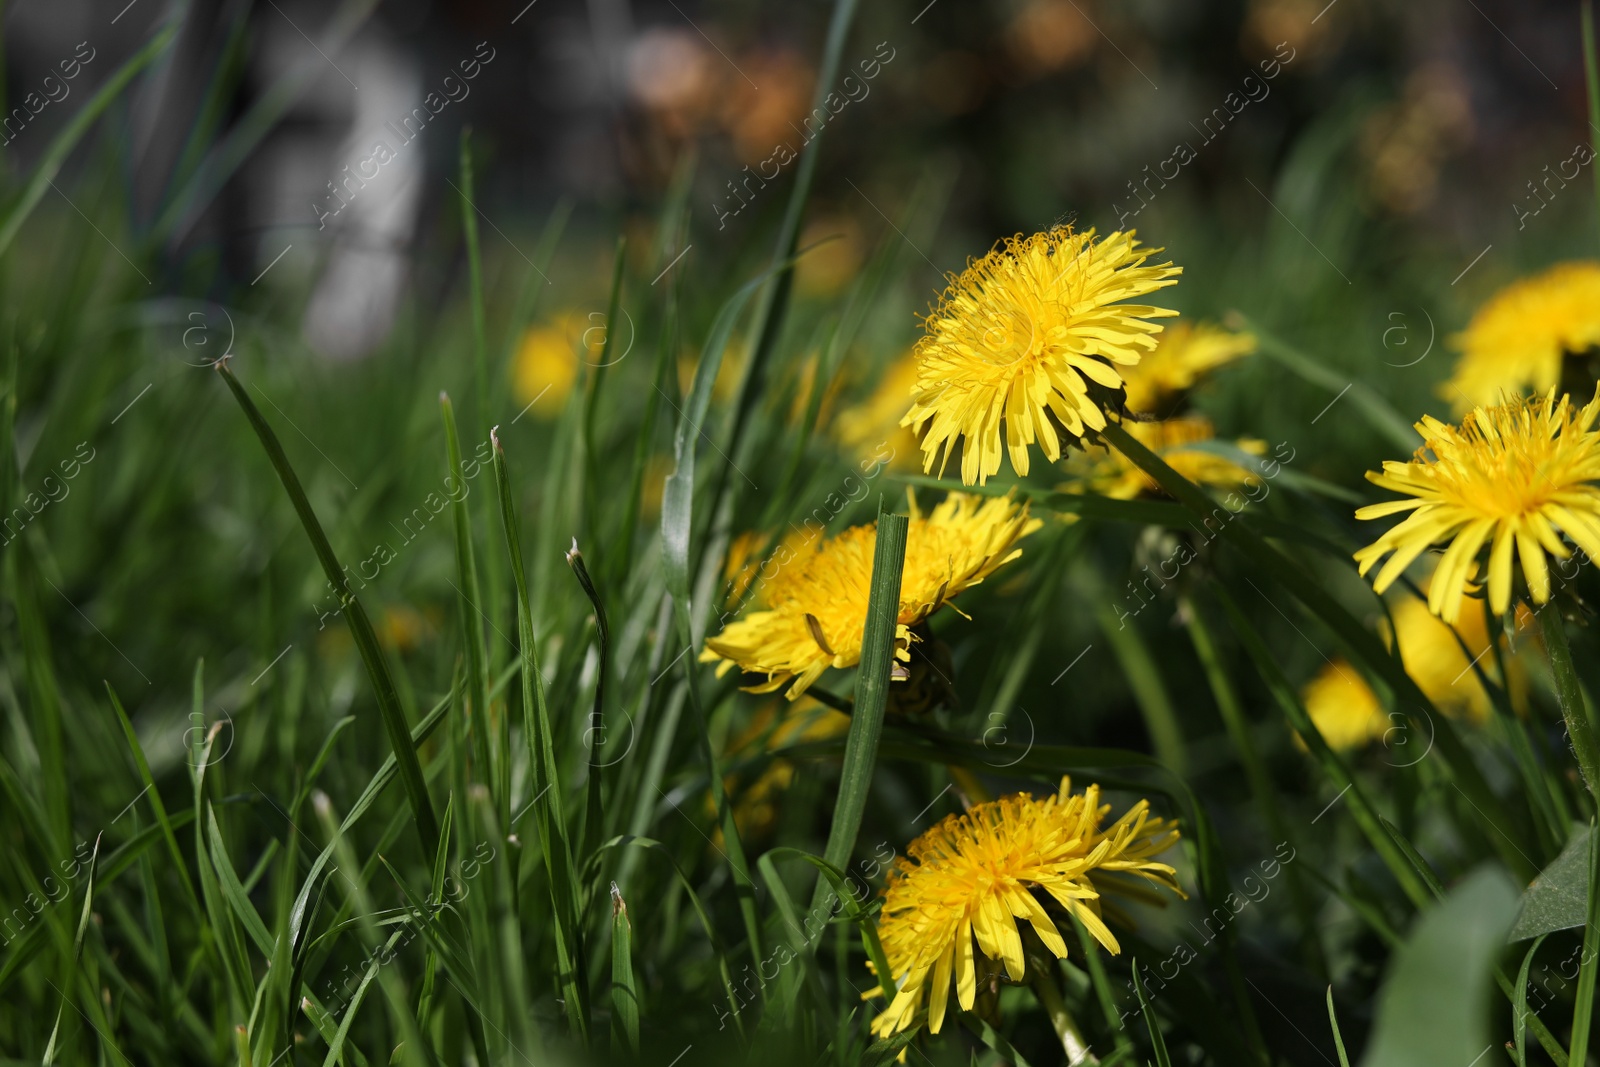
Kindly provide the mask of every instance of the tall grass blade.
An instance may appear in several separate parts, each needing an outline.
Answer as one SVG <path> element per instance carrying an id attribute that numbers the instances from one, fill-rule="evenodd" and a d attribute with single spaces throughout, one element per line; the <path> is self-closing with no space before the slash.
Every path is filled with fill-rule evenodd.
<path id="1" fill-rule="evenodd" d="M 1526 1025 L 1529 1014 L 1527 1003 L 1527 990 L 1531 966 L 1539 948 L 1548 935 L 1540 935 L 1534 941 L 1525 955 L 1519 969 L 1513 1000 L 1513 1020 L 1514 1056 L 1518 1067 L 1526 1067 Z"/>
<path id="2" fill-rule="evenodd" d="M 895 662 L 901 583 L 910 521 L 905 515 L 885 514 L 879 506 L 872 573 L 857 683 L 858 690 L 849 727 L 831 826 L 823 858 L 832 867 L 841 869 L 849 867 L 870 791 Z M 819 878 L 811 901 L 814 910 L 822 900 L 826 889 Z"/>
<path id="3" fill-rule="evenodd" d="M 459 603 L 469 695 L 467 720 L 470 725 L 472 751 L 477 771 L 476 780 L 494 784 L 496 795 L 509 817 L 509 797 L 499 788 L 502 777 L 496 767 L 507 760 L 506 753 L 492 751 L 488 683 L 489 666 L 485 649 L 483 626 L 485 619 L 465 492 L 460 495 L 450 494 L 455 541 Z M 466 487 L 462 458 L 453 405 L 447 394 L 441 392 L 439 402 L 445 429 L 450 473 L 458 487 Z"/>
<path id="4" fill-rule="evenodd" d="M 1328 744 L 1306 711 L 1297 694 L 1284 676 L 1259 635 L 1228 592 L 1220 587 L 1217 592 L 1233 627 L 1291 727 L 1302 738 L 1313 757 L 1334 786 L 1340 787 L 1340 795 L 1348 797 L 1348 808 L 1352 817 L 1413 904 L 1421 911 L 1433 899 L 1422 879 L 1398 843 L 1383 825 L 1383 820 L 1345 762 Z"/>
<path id="5" fill-rule="evenodd" d="M 55 1067 L 58 1054 L 57 1041 L 60 1035 L 61 1019 L 68 1004 L 71 1000 L 73 987 L 76 983 L 78 965 L 81 960 L 83 948 L 93 909 L 96 868 L 99 856 L 100 836 L 97 835 L 90 858 L 83 905 L 81 909 L 74 939 L 71 965 L 67 973 L 67 982 L 43 1058 L 43 1067 Z"/>
<path id="6" fill-rule="evenodd" d="M 1145 1020 L 1156 1060 L 1157 1067 L 1172 1067 L 1171 1061 L 1159 1023 L 1152 1009 L 1143 984 L 1137 959 L 1131 960 L 1132 981 L 1141 1010 L 1141 1014 Z"/>
<path id="7" fill-rule="evenodd" d="M 629 1055 L 637 1055 L 640 1047 L 639 1023 L 641 1014 L 632 960 L 632 927 L 625 902 L 616 884 L 611 884 L 612 914 L 612 965 L 611 972 L 612 1040 L 614 1048 L 625 1049 Z"/>
<path id="8" fill-rule="evenodd" d="M 1589 837 L 1588 860 L 1589 869 L 1587 921 L 1585 925 L 1579 978 L 1575 995 L 1575 1007 L 1569 1049 L 1570 1061 L 1575 1064 L 1586 1064 L 1592 1021 L 1594 1014 L 1597 971 L 1600 971 L 1600 834 L 1595 831 L 1595 823 L 1591 820 Z"/>
<path id="9" fill-rule="evenodd" d="M 1327 987 L 1326 1002 L 1330 1025 L 1341 1067 L 1350 1067 L 1336 1015 L 1332 989 L 1331 985 Z"/>
<path id="10" fill-rule="evenodd" d="M 570 1027 L 584 1045 L 589 1039 L 588 989 L 579 904 L 581 897 L 562 800 L 563 792 L 556 761 L 550 716 L 546 703 L 522 553 L 520 528 L 504 450 L 496 431 L 491 431 L 495 474 L 516 599 L 524 731 L 529 748 L 531 786 L 535 791 L 532 802 L 540 830 L 540 842 L 552 896 L 557 963 Z"/>
<path id="11" fill-rule="evenodd" d="M 0 220 L 0 256 L 4 255 L 21 227 L 50 186 L 68 157 L 89 128 L 138 74 L 161 54 L 173 40 L 179 25 L 177 19 L 169 19 L 146 44 L 133 54 L 97 91 L 54 138 L 39 161 L 22 192 Z"/>
<path id="12" fill-rule="evenodd" d="M 439 827 L 389 668 L 368 616 L 350 584 L 274 431 L 226 364 L 218 363 L 215 367 L 238 402 L 267 453 L 306 532 L 329 583 L 338 592 L 346 621 L 372 684 L 397 768 L 413 812 L 413 820 L 425 855 L 433 856 L 439 842 Z"/>

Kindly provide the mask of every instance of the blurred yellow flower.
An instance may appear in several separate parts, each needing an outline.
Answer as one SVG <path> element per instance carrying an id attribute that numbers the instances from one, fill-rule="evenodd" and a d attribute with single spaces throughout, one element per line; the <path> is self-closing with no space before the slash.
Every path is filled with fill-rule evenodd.
<path id="1" fill-rule="evenodd" d="M 417 650 L 432 628 L 428 620 L 414 608 L 404 604 L 384 606 L 377 627 L 377 633 L 381 643 L 403 655 Z"/>
<path id="2" fill-rule="evenodd" d="M 1481 611 L 1468 612 L 1453 628 L 1429 611 L 1425 603 L 1409 596 L 1393 607 L 1394 633 L 1405 670 L 1436 708 L 1445 713 L 1480 725 L 1490 718 L 1493 700 L 1478 678 L 1475 667 L 1506 688 L 1513 709 L 1526 710 L 1527 674 L 1519 656 L 1502 637 L 1500 657 L 1485 655 L 1489 648 L 1487 623 Z M 1351 750 L 1382 738 L 1390 728 L 1403 729 L 1403 720 L 1392 720 L 1384 714 L 1376 694 L 1350 664 L 1342 658 L 1324 668 L 1303 690 L 1302 697 L 1313 720 L 1332 748 Z M 1504 659 L 1507 678 L 1497 677 L 1500 659 Z M 1526 607 L 1518 610 L 1524 627 L 1528 619 Z"/>
<path id="3" fill-rule="evenodd" d="M 1542 394 L 1561 384 L 1563 358 L 1600 345 L 1600 261 L 1579 261 L 1558 264 L 1535 276 L 1518 281 L 1500 291 L 1477 311 L 1465 330 L 1451 338 L 1451 344 L 1462 353 L 1452 376 L 1441 388 L 1441 394 L 1451 402 L 1458 415 L 1473 406 L 1498 404 L 1504 399 L 1530 393 Z"/>
<path id="4" fill-rule="evenodd" d="M 1111 806 L 1101 803 L 1097 784 L 1076 795 L 1064 776 L 1057 793 L 1040 800 L 1025 792 L 977 805 L 963 815 L 950 815 L 910 844 L 891 870 L 878 929 L 891 973 L 869 996 L 895 990 L 888 1007 L 873 1020 L 871 1030 L 881 1038 L 910 1027 L 928 998 L 928 1031 L 938 1033 L 944 1024 L 952 981 L 960 1008 L 971 1011 L 977 991 L 978 957 L 1002 961 L 1012 982 L 1025 978 L 1025 957 L 1017 920 L 1025 920 L 1050 952 L 1062 959 L 1069 953 L 1057 923 L 1072 915 L 1112 954 L 1120 953 L 1120 944 L 1102 919 L 1102 894 L 1141 890 L 1139 878 L 1183 896 L 1172 866 L 1154 860 L 1179 840 L 1176 822 L 1152 817 L 1147 800 L 1141 800 L 1111 825 L 1101 828 Z"/>
<path id="5" fill-rule="evenodd" d="M 1141 358 L 1136 365 L 1121 371 L 1127 390 L 1126 407 L 1138 413 L 1165 416 L 1173 412 L 1163 409 L 1195 385 L 1201 376 L 1255 351 L 1257 340 L 1252 334 L 1235 332 L 1211 323 L 1178 322 L 1169 325 L 1160 337 L 1155 349 Z"/>
<path id="6" fill-rule="evenodd" d="M 806 251 L 795 263 L 795 287 L 801 295 L 812 297 L 826 297 L 837 293 L 856 276 L 863 258 L 865 242 L 859 225 L 853 217 L 846 215 L 830 215 L 810 223 L 799 239 L 798 248 Z"/>
<path id="7" fill-rule="evenodd" d="M 529 327 L 522 336 L 512 363 L 513 390 L 520 405 L 534 404 L 530 414 L 539 417 L 554 417 L 570 393 L 578 375 L 579 353 L 586 348 L 589 360 L 598 360 L 604 337 L 603 329 L 591 329 L 594 325 L 578 312 L 566 312 L 556 316 L 547 323 Z"/>
<path id="8" fill-rule="evenodd" d="M 1131 435 L 1164 458 L 1167 463 L 1191 482 L 1222 488 L 1233 488 L 1244 484 L 1251 472 L 1229 458 L 1191 446 L 1215 440 L 1214 427 L 1204 416 L 1188 415 L 1150 423 L 1124 422 L 1124 427 Z M 1066 466 L 1071 478 L 1061 488 L 1068 492 L 1088 492 L 1120 499 L 1134 499 L 1142 496 L 1165 495 L 1156 482 L 1119 452 L 1109 449 L 1105 455 L 1084 454 L 1069 458 Z M 1234 443 L 1243 451 L 1252 455 L 1265 455 L 1266 443 L 1255 439 L 1241 439 Z"/>
<path id="9" fill-rule="evenodd" d="M 919 432 L 926 471 L 938 461 L 941 473 L 958 441 L 962 444 L 961 474 L 964 484 L 981 484 L 1000 470 L 1003 422 L 1005 451 L 1019 476 L 1028 473 L 1030 448 L 1037 440 L 1052 463 L 1060 456 L 1063 437 L 1068 445 L 1105 426 L 1108 414 L 1119 417 L 1124 407 L 1122 368 L 1137 364 L 1163 327 L 1147 319 L 1174 316 L 1177 312 L 1151 306 L 1116 303 L 1175 284 L 1181 269 L 1168 263 L 1146 267 L 1145 260 L 1163 250 L 1139 245 L 1132 231 L 1111 233 L 1097 240 L 1095 229 L 1078 232 L 1064 226 L 1025 238 L 1019 234 L 999 245 L 949 283 L 916 346 L 918 373 L 911 409 L 901 422 Z"/>
<path id="10" fill-rule="evenodd" d="M 1600 409 L 1599 387 L 1594 400 L 1578 411 L 1565 396 L 1556 402 L 1553 388 L 1545 396 L 1471 410 L 1458 428 L 1426 416 L 1415 427 L 1425 441 L 1409 462 L 1386 461 L 1382 473 L 1368 472 L 1369 481 L 1406 497 L 1358 509 L 1357 519 L 1374 519 L 1410 510 L 1411 514 L 1354 555 L 1362 575 L 1388 556 L 1372 585 L 1381 594 L 1422 552 L 1437 545 L 1447 545 L 1429 588 L 1428 607 L 1447 622 L 1456 623 L 1468 585 L 1487 579 L 1490 606 L 1499 615 L 1510 608 L 1514 550 L 1521 563 L 1520 571 L 1534 604 L 1549 600 L 1550 586 L 1546 555 L 1565 560 L 1571 553 L 1560 537 L 1565 534 L 1592 558 L 1600 557 L 1600 433 L 1593 428 Z M 1480 550 L 1488 546 L 1487 558 L 1480 560 Z"/>
<path id="11" fill-rule="evenodd" d="M 917 435 L 900 423 L 917 380 L 917 363 L 913 354 L 908 353 L 888 365 L 874 391 L 859 403 L 840 412 L 832 421 L 834 438 L 855 459 L 883 455 L 887 447 L 891 469 L 908 469 L 918 449 Z"/>
<path id="12" fill-rule="evenodd" d="M 1375 693 L 1349 662 L 1341 658 L 1325 665 L 1302 690 L 1302 699 L 1313 723 L 1328 745 L 1336 751 L 1348 751 L 1361 748 L 1374 741 L 1381 740 L 1391 725 Z"/>
<path id="13" fill-rule="evenodd" d="M 852 527 L 826 542 L 808 542 L 796 553 L 787 540 L 768 562 L 760 599 L 767 607 L 747 612 L 706 642 L 700 661 L 718 663 L 719 676 L 734 668 L 768 677 L 749 690 L 768 693 L 788 684 L 787 697 L 794 701 L 829 667 L 849 668 L 860 660 L 876 535 L 875 523 Z M 918 510 L 914 496 L 901 590 L 895 656 L 902 662 L 909 660 L 910 631 L 962 591 L 978 583 L 1021 553 L 1016 542 L 1040 527 L 1039 520 L 1029 518 L 1027 505 L 1005 498 L 981 498 L 953 492 L 926 516 Z"/>

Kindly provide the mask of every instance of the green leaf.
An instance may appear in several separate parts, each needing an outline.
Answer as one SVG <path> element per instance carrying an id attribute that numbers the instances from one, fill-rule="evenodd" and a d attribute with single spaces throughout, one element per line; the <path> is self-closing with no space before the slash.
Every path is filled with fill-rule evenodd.
<path id="1" fill-rule="evenodd" d="M 1380 992 L 1372 1037 L 1361 1067 L 1414 1067 L 1418 1064 L 1468 1064 L 1477 1062 L 1496 1043 L 1489 1024 L 1488 999 L 1495 963 L 1515 916 L 1517 897 L 1515 886 L 1502 870 L 1485 866 L 1472 873 L 1439 904 L 1424 912 L 1391 962 Z"/>
<path id="2" fill-rule="evenodd" d="M 1592 830 L 1585 828 L 1571 838 L 1559 856 L 1541 871 L 1522 894 L 1519 911 L 1508 939 L 1515 942 L 1561 930 L 1579 927 L 1586 921 L 1589 883 L 1588 854 Z"/>

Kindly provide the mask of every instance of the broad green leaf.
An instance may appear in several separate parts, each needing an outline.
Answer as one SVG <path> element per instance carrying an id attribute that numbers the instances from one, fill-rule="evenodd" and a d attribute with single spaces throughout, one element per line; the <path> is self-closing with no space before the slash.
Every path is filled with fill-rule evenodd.
<path id="1" fill-rule="evenodd" d="M 1361 1067 L 1415 1067 L 1420 1064 L 1501 1064 L 1504 1059 L 1491 1051 L 1503 1035 L 1491 1030 L 1488 1000 L 1495 963 L 1516 914 L 1517 896 L 1514 884 L 1502 870 L 1484 866 L 1469 876 L 1439 903 L 1421 916 L 1394 957 L 1380 989 L 1374 1031 Z"/>
<path id="2" fill-rule="evenodd" d="M 1558 857 L 1542 870 L 1522 894 L 1519 911 L 1509 936 L 1510 941 L 1520 941 L 1556 931 L 1583 926 L 1587 912 L 1588 882 L 1588 848 L 1591 831 L 1586 827 L 1571 839 Z"/>

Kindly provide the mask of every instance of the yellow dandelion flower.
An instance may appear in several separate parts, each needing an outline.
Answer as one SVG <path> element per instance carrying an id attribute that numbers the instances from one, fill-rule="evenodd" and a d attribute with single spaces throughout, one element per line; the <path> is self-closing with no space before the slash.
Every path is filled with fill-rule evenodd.
<path id="1" fill-rule="evenodd" d="M 875 523 L 850 528 L 826 542 L 812 542 L 786 554 L 782 547 L 764 567 L 761 597 L 766 606 L 729 623 L 717 637 L 707 639 L 700 660 L 719 663 L 719 676 L 736 666 L 746 672 L 767 675 L 766 682 L 750 687 L 751 692 L 770 692 L 788 684 L 787 697 L 795 700 L 829 667 L 848 668 L 860 661 L 876 535 Z M 1017 542 L 1043 525 L 1029 516 L 1027 506 L 1006 498 L 985 498 L 953 493 L 926 515 L 920 512 L 913 497 L 898 616 L 896 655 L 902 661 L 909 660 L 910 631 L 962 591 L 978 583 L 1021 553 Z"/>
<path id="2" fill-rule="evenodd" d="M 1161 336 L 1155 349 L 1122 373 L 1126 388 L 1128 409 L 1142 413 L 1168 415 L 1160 409 L 1194 386 L 1202 376 L 1255 351 L 1258 342 L 1252 334 L 1235 332 L 1211 323 L 1178 322 L 1170 325 Z"/>
<path id="3" fill-rule="evenodd" d="M 1355 517 L 1367 520 L 1408 511 L 1412 514 L 1354 555 L 1364 576 L 1378 560 L 1389 557 L 1373 582 L 1380 594 L 1424 551 L 1436 545 L 1447 545 L 1429 588 L 1428 607 L 1447 622 L 1456 623 L 1467 586 L 1486 577 L 1491 608 L 1501 615 L 1510 607 L 1514 549 L 1534 604 L 1548 601 L 1550 588 L 1546 554 L 1562 560 L 1571 555 L 1563 534 L 1592 557 L 1600 556 L 1600 434 L 1593 427 L 1600 410 L 1599 388 L 1593 401 L 1575 410 L 1567 396 L 1555 401 L 1553 389 L 1546 396 L 1473 409 L 1457 428 L 1427 416 L 1415 426 L 1425 441 L 1410 462 L 1385 461 L 1383 473 L 1368 472 L 1368 480 L 1407 497 L 1361 508 Z M 1479 552 L 1488 545 L 1487 560 L 1480 564 Z"/>
<path id="4" fill-rule="evenodd" d="M 872 1022 L 872 1032 L 882 1038 L 911 1026 L 927 997 L 929 1032 L 937 1033 L 943 1024 L 953 980 L 960 1008 L 971 1010 L 977 990 L 978 955 L 1001 962 L 1013 982 L 1025 978 L 1024 950 L 1017 920 L 1025 920 L 1056 958 L 1065 958 L 1068 951 L 1051 911 L 1076 917 L 1110 953 L 1120 953 L 1120 945 L 1103 920 L 1102 894 L 1121 892 L 1142 896 L 1132 878 L 1143 879 L 1183 896 L 1173 867 L 1154 859 L 1178 841 L 1177 823 L 1151 816 L 1148 801 L 1141 800 L 1109 826 L 1102 828 L 1111 806 L 1101 803 L 1097 784 L 1076 795 L 1064 777 L 1058 793 L 1039 800 L 1025 792 L 977 805 L 963 815 L 951 815 L 910 844 L 891 870 L 878 929 L 892 976 L 879 976 L 880 990 L 893 989 L 892 1001 Z"/>
<path id="5" fill-rule="evenodd" d="M 1461 354 L 1453 375 L 1440 391 L 1461 413 L 1471 406 L 1496 404 L 1503 395 L 1541 394 L 1561 384 L 1564 357 L 1600 346 L 1600 261 L 1583 261 L 1558 264 L 1538 275 L 1518 281 L 1500 291 L 1477 311 L 1464 331 L 1450 339 Z"/>
<path id="6" fill-rule="evenodd" d="M 1107 414 L 1120 415 L 1125 405 L 1121 369 L 1137 364 L 1163 326 L 1145 320 L 1176 315 L 1174 310 L 1118 302 L 1175 284 L 1181 268 L 1166 264 L 1146 266 L 1144 261 L 1163 250 L 1139 245 L 1132 231 L 1116 231 L 1097 241 L 1094 229 L 1080 232 L 1061 227 L 1029 237 L 1013 236 L 950 281 L 916 346 L 918 373 L 911 409 L 902 421 L 921 435 L 925 471 L 939 461 L 941 474 L 958 439 L 962 439 L 962 482 L 981 484 L 1000 470 L 1003 421 L 1005 449 L 1017 474 L 1028 473 L 1030 447 L 1037 441 L 1052 463 L 1060 456 L 1064 438 L 1069 445 L 1106 425 Z"/>
<path id="7" fill-rule="evenodd" d="M 1352 751 L 1382 739 L 1391 724 L 1374 692 L 1352 665 L 1341 659 L 1326 664 L 1302 690 L 1302 700 L 1313 723 L 1328 745 L 1336 751 Z"/>
<path id="8" fill-rule="evenodd" d="M 1214 427 L 1204 416 L 1188 415 L 1147 423 L 1126 422 L 1124 426 L 1132 436 L 1163 457 L 1166 462 L 1191 482 L 1222 488 L 1235 488 L 1245 483 L 1251 472 L 1229 458 L 1192 446 L 1215 440 Z M 1074 476 L 1061 488 L 1069 492 L 1089 492 L 1120 499 L 1130 499 L 1166 494 L 1157 482 L 1119 452 L 1113 450 L 1102 456 L 1084 455 L 1069 460 L 1068 472 Z M 1244 452 L 1254 455 L 1265 455 L 1266 443 L 1255 439 L 1242 439 L 1234 443 Z"/>
<path id="9" fill-rule="evenodd" d="M 513 391 L 522 405 L 539 401 L 532 413 L 553 415 L 567 398 L 577 378 L 580 359 L 598 360 L 605 333 L 581 314 L 569 312 L 555 316 L 549 323 L 531 327 L 524 332 L 512 362 Z"/>
<path id="10" fill-rule="evenodd" d="M 918 378 L 917 360 L 909 352 L 888 367 L 873 392 L 858 404 L 842 411 L 832 422 L 833 436 L 847 452 L 859 459 L 874 458 L 897 469 L 906 469 L 918 448 L 917 436 L 900 422 Z"/>

